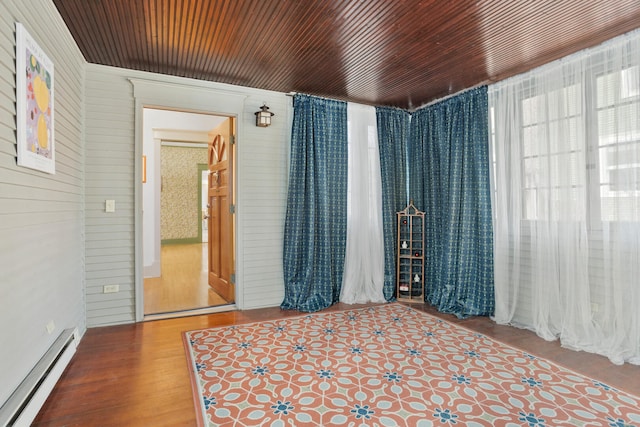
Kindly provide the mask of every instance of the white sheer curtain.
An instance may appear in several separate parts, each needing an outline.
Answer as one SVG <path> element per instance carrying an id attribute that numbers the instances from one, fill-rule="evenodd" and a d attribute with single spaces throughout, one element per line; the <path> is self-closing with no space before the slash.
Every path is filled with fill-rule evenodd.
<path id="1" fill-rule="evenodd" d="M 348 213 L 345 264 L 340 301 L 351 304 L 373 302 L 384 302 L 383 290 L 384 278 L 384 245 L 383 241 L 381 177 L 375 108 L 357 104 L 349 103 L 347 108 L 349 157 L 348 162 L 348 196 L 347 209 Z"/>
<path id="2" fill-rule="evenodd" d="M 489 87 L 489 94 L 492 128 L 495 261 L 496 322 L 528 328 L 547 340 L 559 338 L 564 347 L 606 355 L 613 363 L 640 363 L 640 33 L 636 32 Z"/>

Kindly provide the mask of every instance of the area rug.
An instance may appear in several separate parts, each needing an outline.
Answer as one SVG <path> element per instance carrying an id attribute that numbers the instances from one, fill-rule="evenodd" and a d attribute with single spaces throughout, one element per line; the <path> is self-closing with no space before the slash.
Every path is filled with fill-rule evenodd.
<path id="1" fill-rule="evenodd" d="M 184 336 L 201 425 L 214 426 L 524 426 L 532 427 L 553 426 L 640 426 L 640 398 L 563 368 L 540 358 L 496 341 L 488 337 L 397 303 L 361 309 L 320 313 L 272 321 L 186 332 Z"/>

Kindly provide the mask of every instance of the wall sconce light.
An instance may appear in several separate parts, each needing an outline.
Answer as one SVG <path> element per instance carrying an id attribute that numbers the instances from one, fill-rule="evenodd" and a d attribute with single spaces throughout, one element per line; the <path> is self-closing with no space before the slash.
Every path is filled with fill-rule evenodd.
<path id="1" fill-rule="evenodd" d="M 268 127 L 271 123 L 271 117 L 275 115 L 275 114 L 269 111 L 269 107 L 264 104 L 261 108 L 260 106 L 261 110 L 255 113 L 256 117 L 256 126 L 261 127 Z"/>

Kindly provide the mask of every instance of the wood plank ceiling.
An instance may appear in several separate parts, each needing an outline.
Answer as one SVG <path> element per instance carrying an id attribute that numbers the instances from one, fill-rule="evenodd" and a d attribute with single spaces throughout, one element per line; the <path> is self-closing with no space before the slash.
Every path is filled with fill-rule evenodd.
<path id="1" fill-rule="evenodd" d="M 88 62 L 283 92 L 293 91 L 369 104 L 394 106 L 411 109 L 466 88 L 503 79 L 640 27 L 640 0 L 250 0 L 53 0 Z"/>

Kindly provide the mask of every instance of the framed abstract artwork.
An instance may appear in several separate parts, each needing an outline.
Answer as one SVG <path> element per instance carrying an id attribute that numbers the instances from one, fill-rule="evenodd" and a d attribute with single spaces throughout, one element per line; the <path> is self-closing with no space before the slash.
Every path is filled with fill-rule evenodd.
<path id="1" fill-rule="evenodd" d="M 17 161 L 18 165 L 54 174 L 55 170 L 54 106 L 54 64 L 20 23 L 16 23 L 16 58 L 17 132 Z"/>

